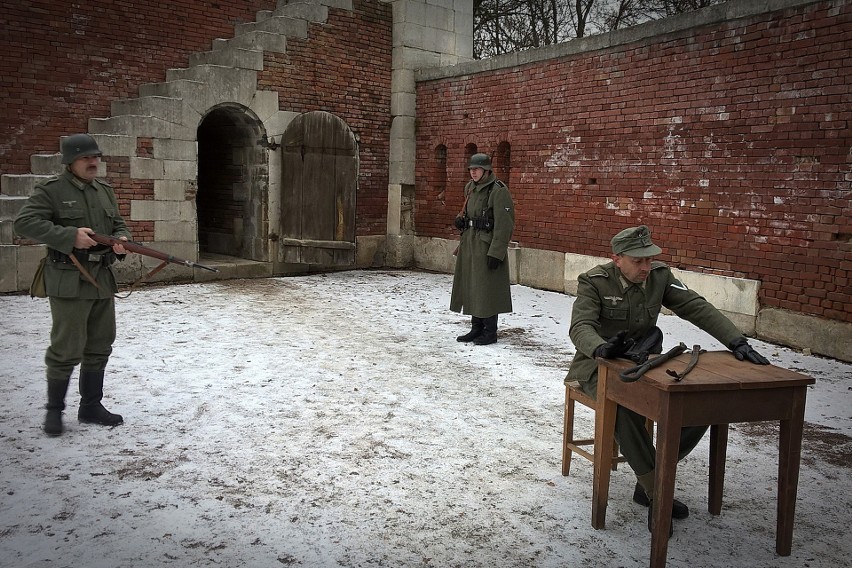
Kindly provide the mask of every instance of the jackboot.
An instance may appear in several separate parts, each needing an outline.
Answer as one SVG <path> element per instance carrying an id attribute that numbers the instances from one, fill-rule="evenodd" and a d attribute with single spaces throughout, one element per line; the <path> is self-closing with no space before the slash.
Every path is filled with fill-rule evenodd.
<path id="1" fill-rule="evenodd" d="M 457 341 L 462 342 L 470 342 L 474 340 L 482 334 L 483 330 L 483 320 L 477 317 L 473 316 L 471 319 L 471 330 L 467 333 L 463 335 L 457 337 Z"/>
<path id="2" fill-rule="evenodd" d="M 487 345 L 495 343 L 498 339 L 496 334 L 497 330 L 498 315 L 496 314 L 487 318 L 482 318 L 483 328 L 482 333 L 472 341 L 476 345 Z"/>
<path id="3" fill-rule="evenodd" d="M 46 434 L 53 437 L 59 436 L 63 433 L 62 414 L 65 407 L 65 398 L 69 382 L 69 378 L 58 380 L 47 380 L 47 395 L 46 414 L 43 429 Z"/>
<path id="4" fill-rule="evenodd" d="M 122 423 L 123 419 L 121 415 L 111 413 L 105 409 L 101 403 L 103 396 L 104 371 L 80 371 L 79 388 L 81 396 L 81 403 L 78 412 L 78 418 L 79 422 L 98 424 L 106 426 L 114 426 Z"/>
<path id="5" fill-rule="evenodd" d="M 634 490 L 633 499 L 634 502 L 645 507 L 650 507 L 651 501 L 640 483 L 637 482 Z M 689 515 L 689 509 L 685 504 L 676 499 L 673 499 L 672 510 L 672 519 L 686 519 Z"/>

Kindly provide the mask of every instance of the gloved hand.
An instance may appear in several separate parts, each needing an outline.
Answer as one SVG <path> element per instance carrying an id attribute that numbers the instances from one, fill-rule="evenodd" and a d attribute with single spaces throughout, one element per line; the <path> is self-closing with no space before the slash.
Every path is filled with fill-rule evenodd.
<path id="1" fill-rule="evenodd" d="M 498 268 L 502 261 L 496 258 L 491 256 L 487 256 L 487 265 L 489 269 L 493 270 Z"/>
<path id="2" fill-rule="evenodd" d="M 747 360 L 755 364 L 764 365 L 770 364 L 768 360 L 757 352 L 749 345 L 747 340 L 744 336 L 731 342 L 728 347 L 733 353 L 736 358 L 741 361 L 748 359 Z"/>
<path id="3" fill-rule="evenodd" d="M 634 339 L 625 339 L 627 332 L 626 330 L 619 332 L 605 343 L 598 346 L 593 353 L 593 357 L 612 358 L 618 357 L 630 349 L 634 344 Z"/>
<path id="4" fill-rule="evenodd" d="M 454 221 L 454 226 L 459 230 L 463 230 L 465 227 L 465 221 L 464 217 L 460 216 L 457 216 Z"/>

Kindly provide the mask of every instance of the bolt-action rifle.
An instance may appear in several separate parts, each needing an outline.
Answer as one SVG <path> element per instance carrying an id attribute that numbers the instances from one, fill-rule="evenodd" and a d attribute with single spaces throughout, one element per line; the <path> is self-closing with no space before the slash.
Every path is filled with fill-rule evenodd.
<path id="1" fill-rule="evenodd" d="M 213 272 L 220 272 L 217 268 L 212 267 L 174 256 L 168 253 L 163 252 L 134 241 L 121 239 L 116 237 L 90 232 L 88 236 L 101 245 L 105 245 L 111 247 L 115 245 L 121 245 L 127 251 L 158 259 L 164 262 L 157 269 L 148 275 L 148 278 L 158 271 L 168 263 L 178 264 L 193 268 L 199 268 Z"/>

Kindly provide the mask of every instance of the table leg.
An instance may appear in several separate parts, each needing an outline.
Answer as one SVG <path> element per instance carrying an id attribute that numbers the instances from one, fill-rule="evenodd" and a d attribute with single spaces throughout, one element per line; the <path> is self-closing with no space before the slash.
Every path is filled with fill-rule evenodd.
<path id="1" fill-rule="evenodd" d="M 726 451 L 729 431 L 728 424 L 720 424 L 718 425 L 711 425 L 710 432 L 710 469 L 708 489 L 708 511 L 713 515 L 720 515 L 722 502 L 726 460 Z"/>
<path id="2" fill-rule="evenodd" d="M 671 514 L 682 423 L 682 398 L 672 393 L 667 399 L 661 410 L 657 433 L 657 448 L 655 466 L 655 483 L 653 508 L 650 564 L 651 568 L 663 568 L 666 564 L 668 537 L 672 521 Z"/>
<path id="3" fill-rule="evenodd" d="M 594 470 L 593 477 L 592 526 L 596 529 L 604 529 L 611 471 L 617 405 L 606 397 L 606 391 L 609 374 L 608 368 L 604 365 L 599 365 L 598 370 L 597 408 L 595 414 Z"/>
<path id="4" fill-rule="evenodd" d="M 791 555 L 793 529 L 801 451 L 805 407 L 806 387 L 795 387 L 793 391 L 790 418 L 780 421 L 778 489 L 776 543 L 776 552 L 783 557 Z"/>

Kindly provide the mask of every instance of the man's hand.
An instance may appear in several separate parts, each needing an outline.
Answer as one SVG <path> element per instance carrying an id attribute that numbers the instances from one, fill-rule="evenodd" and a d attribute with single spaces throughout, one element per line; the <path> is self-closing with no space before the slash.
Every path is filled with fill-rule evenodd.
<path id="1" fill-rule="evenodd" d="M 125 255 L 128 253 L 127 252 L 121 244 L 115 244 L 112 248 L 113 252 L 118 255 Z M 127 237 L 123 236 L 117 238 L 122 241 L 128 241 Z"/>
<path id="2" fill-rule="evenodd" d="M 768 360 L 757 352 L 749 345 L 747 340 L 744 336 L 731 342 L 729 348 L 737 359 L 741 361 L 747 360 L 755 364 L 764 365 L 770 364 Z"/>
<path id="3" fill-rule="evenodd" d="M 74 248 L 79 249 L 87 249 L 98 244 L 97 242 L 92 239 L 89 235 L 95 232 L 91 228 L 85 227 L 81 227 L 77 229 L 74 245 Z"/>
<path id="4" fill-rule="evenodd" d="M 593 353 L 593 357 L 614 358 L 623 354 L 634 345 L 634 340 L 630 339 L 625 339 L 627 332 L 626 330 L 619 332 L 605 343 L 598 346 Z"/>
<path id="5" fill-rule="evenodd" d="M 491 256 L 487 256 L 487 265 L 489 269 L 494 270 L 498 268 L 502 261 L 496 258 Z"/>
<path id="6" fill-rule="evenodd" d="M 464 217 L 460 216 L 457 216 L 454 221 L 454 226 L 459 230 L 463 230 L 465 227 L 465 221 Z"/>

